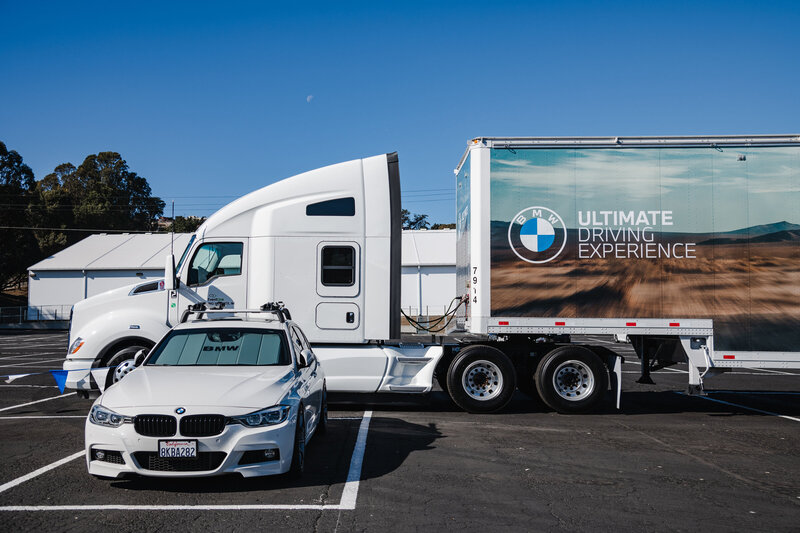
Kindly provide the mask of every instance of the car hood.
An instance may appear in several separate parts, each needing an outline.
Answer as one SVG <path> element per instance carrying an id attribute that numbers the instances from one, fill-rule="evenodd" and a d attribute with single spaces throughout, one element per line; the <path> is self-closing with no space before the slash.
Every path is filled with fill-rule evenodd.
<path id="1" fill-rule="evenodd" d="M 232 367 L 142 366 L 129 373 L 124 379 L 107 389 L 99 400 L 101 404 L 111 409 L 134 409 L 139 411 L 144 407 L 169 409 L 170 414 L 176 407 L 184 407 L 187 415 L 213 412 L 228 415 L 241 414 L 280 403 L 294 384 L 294 370 L 289 366 L 263 367 Z M 121 414 L 137 414 L 122 411 Z"/>

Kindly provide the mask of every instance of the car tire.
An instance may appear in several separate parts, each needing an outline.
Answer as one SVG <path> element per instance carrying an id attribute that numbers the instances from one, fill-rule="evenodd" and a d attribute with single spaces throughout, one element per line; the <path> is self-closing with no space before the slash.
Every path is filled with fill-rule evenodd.
<path id="1" fill-rule="evenodd" d="M 514 367 L 509 357 L 499 350 L 490 346 L 474 345 L 461 350 L 451 364 L 448 371 L 447 388 L 451 398 L 460 408 L 472 413 L 485 413 L 497 411 L 506 406 L 511 399 L 516 388 L 516 375 Z"/>
<path id="2" fill-rule="evenodd" d="M 144 349 L 149 350 L 152 346 L 136 345 L 126 346 L 117 350 L 107 361 L 104 366 L 108 367 L 109 370 L 106 376 L 105 388 L 108 388 L 123 378 L 129 372 L 135 368 L 135 356 L 138 351 Z"/>
<path id="3" fill-rule="evenodd" d="M 597 407 L 604 397 L 608 387 L 608 376 L 606 367 L 600 358 L 589 349 L 578 346 L 564 346 L 555 349 L 544 356 L 540 362 L 535 375 L 536 387 L 540 397 L 549 407 L 562 414 L 581 413 Z"/>
<path id="4" fill-rule="evenodd" d="M 306 443 L 304 425 L 304 407 L 300 405 L 297 418 L 292 456 L 289 472 L 291 478 L 298 478 L 302 476 L 304 470 L 305 458 L 305 449 Z"/>
<path id="5" fill-rule="evenodd" d="M 316 431 L 317 434 L 322 435 L 326 434 L 328 430 L 328 409 L 327 390 L 325 385 L 323 385 L 321 408 L 320 409 L 320 419 L 317 426 Z"/>

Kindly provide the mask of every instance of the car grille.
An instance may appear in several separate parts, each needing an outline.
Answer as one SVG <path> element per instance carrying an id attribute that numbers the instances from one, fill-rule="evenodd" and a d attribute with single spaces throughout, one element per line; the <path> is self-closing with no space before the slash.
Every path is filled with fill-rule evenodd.
<path id="1" fill-rule="evenodd" d="M 137 433 L 144 436 L 157 437 L 166 437 L 175 435 L 177 430 L 177 422 L 175 417 L 166 415 L 139 415 L 135 417 L 134 426 Z"/>
<path id="2" fill-rule="evenodd" d="M 225 417 L 222 415 L 215 415 L 192 415 L 181 418 L 180 423 L 180 432 L 182 436 L 191 437 L 206 437 L 221 434 L 225 427 Z"/>
<path id="3" fill-rule="evenodd" d="M 226 456 L 226 452 L 198 452 L 196 459 L 178 458 L 160 458 L 158 452 L 136 452 L 132 455 L 142 469 L 157 471 L 173 471 L 177 472 L 198 471 L 209 471 L 217 469 L 222 463 Z"/>
<path id="4" fill-rule="evenodd" d="M 105 462 L 124 465 L 125 463 L 121 452 L 112 450 L 101 450 L 92 450 L 92 460 L 102 461 Z M 95 453 L 99 452 L 103 452 L 104 456 L 102 459 L 97 458 Z"/>

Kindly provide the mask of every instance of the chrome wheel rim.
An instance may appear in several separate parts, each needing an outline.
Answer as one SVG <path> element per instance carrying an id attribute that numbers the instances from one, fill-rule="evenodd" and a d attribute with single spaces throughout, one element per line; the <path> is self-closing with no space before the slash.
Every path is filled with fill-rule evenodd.
<path id="1" fill-rule="evenodd" d="M 553 376 L 553 385 L 556 392 L 561 398 L 570 401 L 579 401 L 591 395 L 595 387 L 595 380 L 593 372 L 585 363 L 575 360 L 570 360 L 560 364 L 555 370 Z"/>
<path id="2" fill-rule="evenodd" d="M 125 377 L 130 372 L 135 369 L 135 359 L 131 359 L 122 362 L 114 369 L 113 374 L 113 382 L 115 383 L 119 381 Z"/>
<path id="3" fill-rule="evenodd" d="M 495 398 L 501 393 L 503 386 L 503 374 L 497 365 L 487 360 L 479 360 L 470 364 L 463 372 L 462 385 L 465 392 L 473 399 L 480 401 L 487 401 Z"/>

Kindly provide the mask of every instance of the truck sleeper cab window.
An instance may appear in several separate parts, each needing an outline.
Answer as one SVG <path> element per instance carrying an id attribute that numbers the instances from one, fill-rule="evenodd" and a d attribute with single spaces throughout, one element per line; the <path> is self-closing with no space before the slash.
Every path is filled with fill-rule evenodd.
<path id="1" fill-rule="evenodd" d="M 348 197 L 324 201 L 306 205 L 306 216 L 355 216 L 355 199 L 352 197 Z"/>
<path id="2" fill-rule="evenodd" d="M 326 246 L 322 248 L 321 279 L 323 285 L 328 286 L 352 286 L 355 282 L 355 249 L 350 246 Z"/>
<path id="3" fill-rule="evenodd" d="M 240 275 L 243 249 L 243 243 L 208 243 L 202 245 L 194 254 L 187 276 L 187 285 L 191 286 L 202 285 L 214 277 Z"/>

